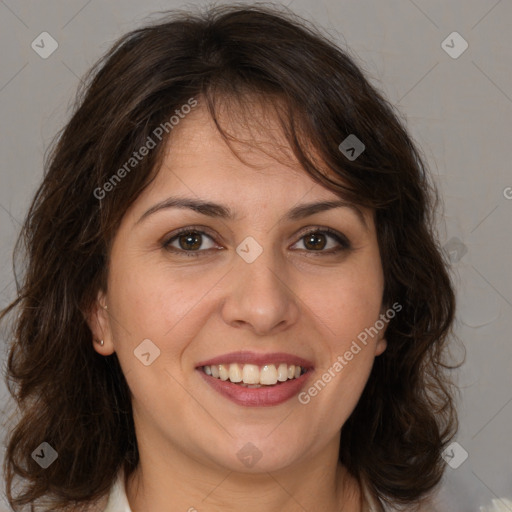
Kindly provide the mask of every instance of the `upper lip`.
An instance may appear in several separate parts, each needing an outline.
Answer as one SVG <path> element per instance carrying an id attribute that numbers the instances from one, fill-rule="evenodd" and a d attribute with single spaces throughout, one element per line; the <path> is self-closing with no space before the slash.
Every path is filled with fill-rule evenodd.
<path id="1" fill-rule="evenodd" d="M 282 352 L 264 353 L 258 353 L 247 351 L 238 351 L 236 352 L 227 353 L 198 363 L 196 367 L 233 363 L 246 364 L 252 364 L 260 366 L 267 364 L 283 363 L 301 366 L 306 369 L 309 369 L 313 367 L 312 362 L 301 357 L 291 354 Z"/>

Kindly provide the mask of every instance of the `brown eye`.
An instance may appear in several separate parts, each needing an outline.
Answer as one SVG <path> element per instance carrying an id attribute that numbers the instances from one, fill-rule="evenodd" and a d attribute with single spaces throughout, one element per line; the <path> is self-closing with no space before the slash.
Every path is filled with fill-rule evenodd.
<path id="1" fill-rule="evenodd" d="M 329 228 L 317 229 L 304 234 L 297 243 L 302 242 L 306 251 L 309 252 L 316 252 L 320 255 L 325 254 L 325 255 L 334 254 L 344 250 L 347 250 L 351 248 L 351 244 L 345 236 Z"/>
<path id="2" fill-rule="evenodd" d="M 201 246 L 202 240 L 202 235 L 196 232 L 190 232 L 190 233 L 179 235 L 178 240 L 180 247 L 184 250 L 197 250 Z"/>
<path id="3" fill-rule="evenodd" d="M 202 231 L 189 228 L 184 228 L 166 241 L 162 242 L 162 247 L 167 251 L 188 256 L 198 256 L 216 247 L 212 237 Z M 209 240 L 210 245 L 206 244 Z"/>
<path id="4" fill-rule="evenodd" d="M 185 256 L 199 256 L 204 254 L 215 248 L 220 249 L 220 247 L 215 247 L 215 243 L 213 237 L 201 230 L 189 228 L 182 228 L 172 236 L 162 243 L 162 247 L 169 252 Z M 329 228 L 312 230 L 304 234 L 295 245 L 301 241 L 304 245 L 304 250 L 308 253 L 318 253 L 318 255 L 332 255 L 351 248 L 351 244 L 344 235 Z M 204 243 L 210 241 L 210 246 L 204 247 Z"/>
<path id="5" fill-rule="evenodd" d="M 326 243 L 326 238 L 323 234 L 315 233 L 311 233 L 304 237 L 305 242 L 305 246 L 309 249 L 317 250 L 321 250 L 325 247 Z"/>

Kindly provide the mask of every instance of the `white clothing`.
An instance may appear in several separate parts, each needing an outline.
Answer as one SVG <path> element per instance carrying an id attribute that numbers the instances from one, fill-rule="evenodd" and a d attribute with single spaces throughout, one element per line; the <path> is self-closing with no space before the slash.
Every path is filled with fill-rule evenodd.
<path id="1" fill-rule="evenodd" d="M 122 468 L 118 474 L 115 482 L 111 489 L 106 507 L 103 512 L 132 512 L 132 511 L 129 505 L 126 493 L 124 479 L 124 472 Z M 380 510 L 378 504 L 375 500 L 369 493 L 368 489 L 364 486 L 363 490 L 365 497 L 370 506 L 366 512 L 377 512 Z"/>

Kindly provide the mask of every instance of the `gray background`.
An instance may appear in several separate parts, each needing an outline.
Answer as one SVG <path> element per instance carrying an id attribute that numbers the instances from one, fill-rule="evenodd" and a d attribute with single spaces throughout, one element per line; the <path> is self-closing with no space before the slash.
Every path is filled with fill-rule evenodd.
<path id="1" fill-rule="evenodd" d="M 314 0 L 285 0 L 294 11 L 321 26 L 342 45 L 347 45 L 374 85 L 381 89 L 403 114 L 412 135 L 424 153 L 444 200 L 444 212 L 439 222 L 440 236 L 452 258 L 452 270 L 457 280 L 458 310 L 456 332 L 466 348 L 466 364 L 456 373 L 461 390 L 460 412 L 461 426 L 456 440 L 469 456 L 456 470 L 448 466 L 437 501 L 438 511 L 471 512 L 498 497 L 512 499 L 512 340 L 512 275 L 510 271 L 512 200 L 512 145 L 512 3 L 508 0 L 461 0 L 448 2 L 440 0 Z M 0 308 L 6 305 L 14 293 L 11 265 L 11 254 L 15 238 L 42 173 L 42 156 L 55 132 L 65 123 L 80 77 L 119 35 L 139 25 L 151 12 L 177 7 L 196 6 L 204 2 L 150 1 L 48 0 L 44 2 L 0 0 L 0 39 L 1 49 L 0 88 L 0 111 L 3 132 L 0 141 Z M 60 44 L 50 58 L 42 59 L 30 45 L 45 30 Z M 454 59 L 440 45 L 455 30 L 470 44 L 466 51 Z M 3 382 L 0 386 L 2 409 L 8 398 Z M 464 357 L 462 347 L 454 345 L 454 358 Z M 464 454 L 457 446 L 451 464 Z M 461 47 L 458 41 L 447 41 L 456 51 Z M 0 358 L 5 361 L 5 334 Z"/>

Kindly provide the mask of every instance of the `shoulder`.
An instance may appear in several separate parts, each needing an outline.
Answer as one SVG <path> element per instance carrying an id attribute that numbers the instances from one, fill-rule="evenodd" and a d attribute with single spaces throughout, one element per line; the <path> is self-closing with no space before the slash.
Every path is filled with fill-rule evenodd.
<path id="1" fill-rule="evenodd" d="M 361 490 L 365 501 L 365 505 L 364 512 L 388 512 L 387 510 L 380 500 L 372 495 L 370 491 L 369 486 L 363 481 L 361 484 Z"/>
<path id="2" fill-rule="evenodd" d="M 384 503 L 379 499 L 373 496 L 368 485 L 364 481 L 361 485 L 362 492 L 365 500 L 365 505 L 364 512 L 398 512 L 398 510 L 405 510 L 403 509 L 397 509 L 388 505 Z M 418 505 L 414 508 L 414 512 L 438 512 L 438 510 L 426 503 L 422 503 L 424 504 Z"/>
<path id="3" fill-rule="evenodd" d="M 103 510 L 103 512 L 132 512 L 128 502 L 125 486 L 124 472 L 121 468 L 118 473 L 115 481 L 111 488 L 106 506 Z"/>

